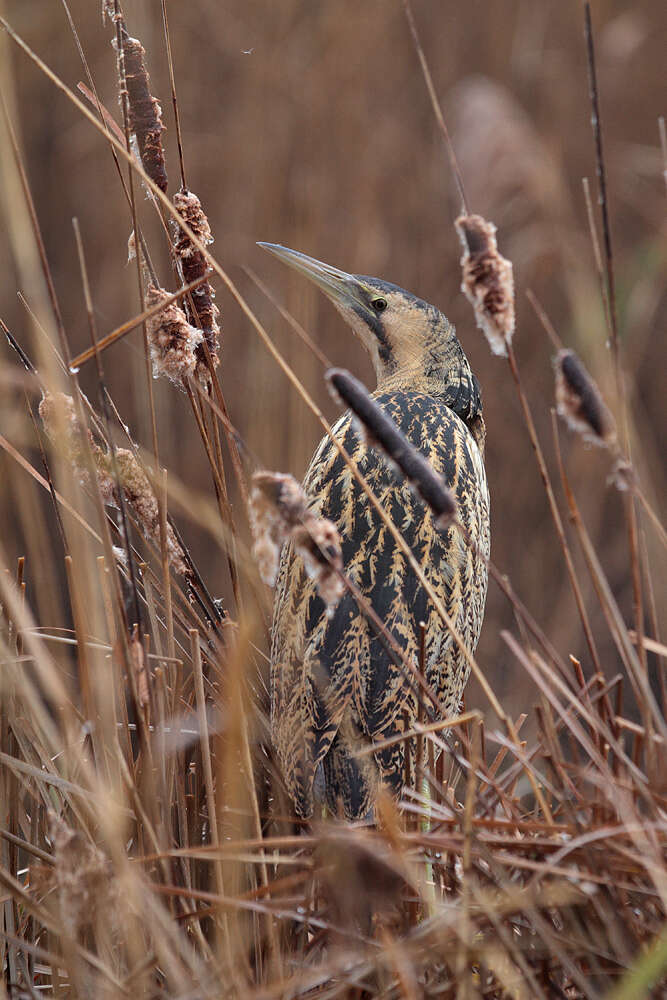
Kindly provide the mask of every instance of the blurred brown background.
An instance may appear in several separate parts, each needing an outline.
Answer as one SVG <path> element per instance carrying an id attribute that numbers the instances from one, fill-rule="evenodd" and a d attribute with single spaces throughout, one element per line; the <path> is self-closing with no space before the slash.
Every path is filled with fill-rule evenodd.
<path id="1" fill-rule="evenodd" d="M 458 209 L 451 176 L 400 0 L 193 0 L 168 5 L 189 187 L 201 197 L 216 239 L 213 250 L 328 416 L 337 412 L 323 385 L 321 367 L 241 269 L 252 267 L 315 338 L 330 359 L 373 383 L 371 364 L 329 304 L 305 282 L 255 246 L 255 240 L 280 242 L 355 272 L 384 276 L 440 306 L 453 321 L 483 388 L 487 426 L 487 464 L 492 500 L 493 557 L 559 649 L 586 657 L 562 559 L 506 362 L 491 356 L 460 291 L 459 249 L 452 223 Z M 541 437 L 554 473 L 550 410 L 553 399 L 550 346 L 524 295 L 532 287 L 564 341 L 579 352 L 615 405 L 604 321 L 580 178 L 595 178 L 581 4 L 525 0 L 436 3 L 414 0 L 415 16 L 456 147 L 471 208 L 497 223 L 501 251 L 514 261 L 517 290 L 517 352 Z M 665 193 L 657 118 L 664 111 L 665 11 L 661 0 L 593 3 L 621 333 L 627 365 L 636 458 L 653 504 L 664 495 L 664 445 Z M 14 46 L 7 71 L 14 82 L 22 147 L 73 354 L 88 345 L 88 335 L 71 221 L 77 215 L 85 241 L 100 334 L 138 312 L 136 272 L 125 264 L 131 224 L 108 148 L 98 134 Z M 269 467 L 302 475 L 320 436 L 316 422 L 267 354 L 250 324 L 224 289 L 218 290 L 223 336 L 221 377 L 232 419 L 256 456 Z M 619 494 L 606 486 L 609 458 L 562 433 L 564 451 L 586 518 L 625 615 L 632 617 L 627 546 Z M 3 0 L 0 11 L 72 89 L 85 76 L 62 6 L 57 0 Z M 193 489 L 212 495 L 209 470 L 184 396 L 167 383 L 155 383 L 162 462 Z M 171 195 L 180 186 L 159 0 L 125 0 L 127 27 L 146 46 L 153 90 L 163 104 Z M 150 445 L 140 332 L 136 332 L 104 356 L 111 391 L 137 440 Z M 491 584 L 479 660 L 513 713 L 526 706 L 525 679 L 498 635 L 513 624 L 508 604 Z M 71 8 L 101 99 L 118 115 L 113 29 L 101 21 L 99 1 L 71 0 Z M 30 351 L 32 330 L 15 294 L 22 281 L 4 224 L 0 229 L 0 315 Z M 4 453 L 0 457 L 0 531 L 10 559 L 22 554 L 26 540 L 9 477 L 24 476 Z M 180 524 L 212 592 L 228 597 L 226 562 L 200 529 L 183 519 Z M 171 282 L 164 244 L 147 203 L 140 212 L 163 282 Z M 28 441 L 12 435 L 17 394 L 3 388 L 2 431 L 36 462 Z M 646 531 L 657 599 L 664 584 L 656 538 Z M 612 644 L 599 633 L 609 675 L 619 669 Z M 584 590 L 596 627 L 602 622 L 583 570 Z M 16 367 L 16 358 L 3 341 L 0 347 L 1 368 Z M 82 371 L 82 386 L 95 398 L 93 366 Z M 35 565 L 28 567 L 29 587 L 37 585 Z M 471 688 L 467 704 L 482 703 Z"/>

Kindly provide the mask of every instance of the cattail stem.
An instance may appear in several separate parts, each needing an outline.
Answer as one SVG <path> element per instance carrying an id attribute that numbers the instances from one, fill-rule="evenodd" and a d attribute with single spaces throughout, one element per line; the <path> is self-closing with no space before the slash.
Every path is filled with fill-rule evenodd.
<path id="1" fill-rule="evenodd" d="M 603 144 L 595 59 L 595 50 L 589 1 L 585 0 L 584 7 L 585 34 L 590 98 L 592 111 L 592 123 L 595 145 L 595 153 L 604 246 L 609 328 L 616 381 L 616 387 L 620 405 L 624 447 L 626 454 L 630 457 L 629 417 L 623 372 L 621 366 L 612 246 Z M 644 615 L 640 555 L 638 547 L 638 534 L 637 513 L 634 497 L 628 495 L 624 500 L 633 593 L 633 606 L 637 636 L 637 650 L 644 673 L 649 673 L 644 639 Z"/>
<path id="2" fill-rule="evenodd" d="M 114 0 L 114 18 L 116 29 L 116 45 L 118 60 L 118 69 L 125 142 L 125 152 L 128 158 L 128 189 L 132 222 L 132 230 L 136 235 L 139 231 L 134 178 L 134 158 L 132 157 L 130 136 L 131 126 L 131 112 L 125 61 L 125 41 L 128 36 L 124 24 L 119 0 Z M 154 469 L 159 469 L 159 455 L 157 429 L 147 328 L 144 320 L 142 326 L 147 393 L 148 398 L 152 438 Z M 137 253 L 135 257 L 136 263 L 140 312 L 144 313 L 145 305 L 141 253 Z M 146 174 L 163 196 L 164 190 L 146 169 Z"/>
<path id="3" fill-rule="evenodd" d="M 508 343 L 508 362 L 522 409 L 526 426 L 548 501 L 551 514 L 565 560 L 567 570 L 588 648 L 596 671 L 602 672 L 598 653 L 572 558 L 544 456 L 538 438 L 529 403 L 524 391 L 512 342 Z"/>
<path id="4" fill-rule="evenodd" d="M 161 0 L 161 7 L 170 83 L 178 152 L 181 183 L 182 189 L 187 190 L 187 185 L 179 110 L 176 91 L 174 68 L 170 34 L 167 13 L 166 0 Z"/>

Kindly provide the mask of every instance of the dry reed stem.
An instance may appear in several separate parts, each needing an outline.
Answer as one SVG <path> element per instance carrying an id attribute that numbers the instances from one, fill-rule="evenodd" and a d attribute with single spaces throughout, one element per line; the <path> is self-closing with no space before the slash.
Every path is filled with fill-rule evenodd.
<path id="1" fill-rule="evenodd" d="M 511 343 L 508 347 L 508 361 L 519 399 L 529 436 L 549 505 L 550 511 L 564 557 L 569 578 L 588 648 L 596 671 L 601 672 L 598 652 L 585 606 L 581 589 L 563 526 L 562 520 L 553 489 L 547 466 L 537 433 L 529 403 L 523 387 L 515 354 Z"/>
<path id="2" fill-rule="evenodd" d="M 598 182 L 604 248 L 605 280 L 603 287 L 606 292 L 607 315 L 617 393 L 621 415 L 622 438 L 625 455 L 631 460 L 629 417 L 624 373 L 621 364 L 613 255 L 606 181 L 606 169 L 603 149 L 602 130 L 596 69 L 595 52 L 590 3 L 584 0 L 584 20 L 589 90 L 592 113 L 591 120 L 594 136 L 596 171 Z M 638 656 L 644 671 L 648 675 L 647 658 L 643 640 L 644 632 L 644 612 L 642 586 L 642 570 L 638 545 L 638 527 L 637 512 L 633 496 L 627 496 L 624 501 L 633 592 L 633 599 Z M 591 223 L 591 233 L 595 234 L 595 227 Z"/>

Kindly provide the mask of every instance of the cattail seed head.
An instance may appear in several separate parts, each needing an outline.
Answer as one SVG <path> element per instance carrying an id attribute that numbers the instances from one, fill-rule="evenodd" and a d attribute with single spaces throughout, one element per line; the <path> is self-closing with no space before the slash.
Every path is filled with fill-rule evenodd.
<path id="1" fill-rule="evenodd" d="M 185 307 L 190 323 L 201 328 L 209 350 L 214 368 L 219 364 L 219 337 L 220 331 L 217 319 L 219 311 L 214 301 L 214 292 L 209 282 L 205 281 L 191 293 L 193 308 L 188 297 L 185 301 Z M 184 283 L 190 283 L 211 272 L 203 255 L 183 230 L 175 225 L 174 249 L 179 261 L 183 276 Z M 197 196 L 193 192 L 181 190 L 173 196 L 174 206 L 195 235 L 203 244 L 207 245 L 213 242 L 210 225 Z M 204 348 L 200 345 L 197 350 L 198 366 L 197 376 L 205 383 L 208 379 Z"/>
<path id="2" fill-rule="evenodd" d="M 330 608 L 336 605 L 344 590 L 344 583 L 340 576 L 343 566 L 340 536 L 335 526 L 329 519 L 311 517 L 305 521 L 303 526 L 294 529 L 291 536 L 296 550 L 303 560 L 307 575 L 315 582 L 319 595 Z"/>
<path id="3" fill-rule="evenodd" d="M 209 222 L 204 212 L 199 199 L 192 191 L 181 190 L 174 195 L 174 206 L 196 236 L 203 244 L 208 245 L 214 242 Z M 176 250 L 181 259 L 195 256 L 200 253 L 199 249 L 193 245 L 188 235 L 181 231 L 179 235 Z"/>
<path id="4" fill-rule="evenodd" d="M 576 354 L 570 349 L 560 351 L 554 359 L 556 403 L 558 412 L 572 430 L 581 434 L 588 441 L 600 446 L 607 447 L 616 441 L 616 431 L 613 418 L 603 399 L 597 386 Z"/>
<path id="5" fill-rule="evenodd" d="M 125 499 L 131 506 L 145 534 L 159 547 L 160 543 L 160 521 L 158 501 L 147 476 L 133 452 L 128 449 L 118 448 L 115 453 L 115 460 L 119 483 Z M 178 574 L 188 576 L 190 571 L 182 548 L 171 526 L 167 523 L 167 553 L 171 567 Z"/>
<path id="6" fill-rule="evenodd" d="M 53 393 L 45 391 L 39 404 L 38 411 L 48 437 L 53 441 L 60 439 L 67 457 L 74 459 L 81 453 L 83 445 L 82 438 L 82 432 L 76 412 L 73 398 L 65 393 L 59 392 Z M 59 430 L 64 436 L 59 438 Z"/>
<path id="7" fill-rule="evenodd" d="M 290 475 L 265 471 L 255 472 L 252 478 L 252 488 L 250 496 L 250 515 L 254 538 L 253 552 L 258 564 L 262 579 L 270 586 L 275 585 L 279 564 L 280 550 L 292 531 L 299 526 L 307 515 L 307 498 L 297 481 Z"/>
<path id="8" fill-rule="evenodd" d="M 173 301 L 159 312 L 147 319 L 146 324 L 148 340 L 150 345 L 153 373 L 156 378 L 163 375 L 180 386 L 183 379 L 194 374 L 197 363 L 196 349 L 201 344 L 203 337 L 202 332 L 188 323 L 185 313 L 177 303 Z M 146 303 L 147 307 L 152 307 L 170 298 L 169 292 L 152 284 L 147 290 Z"/>
<path id="9" fill-rule="evenodd" d="M 514 289 L 512 263 L 498 253 L 495 226 L 478 215 L 462 215 L 454 223 L 463 248 L 461 263 L 463 275 L 461 289 L 473 307 L 477 324 L 483 330 L 493 354 L 507 357 L 507 347 L 513 336 L 515 324 Z"/>
<path id="10" fill-rule="evenodd" d="M 151 95 L 149 87 L 149 77 L 144 60 L 145 50 L 140 41 L 125 34 L 122 43 L 130 121 L 130 129 L 136 138 L 138 150 L 144 170 L 151 179 L 164 193 L 167 189 L 168 183 L 161 135 L 165 128 L 162 122 L 162 113 L 160 104 L 156 98 Z"/>
<path id="11" fill-rule="evenodd" d="M 296 550 L 303 560 L 307 575 L 314 580 L 321 598 L 331 607 L 341 596 L 344 586 L 339 574 L 343 567 L 340 537 L 335 525 L 327 519 L 316 517 L 308 508 L 308 500 L 301 487 L 293 477 L 284 474 L 262 471 L 254 474 L 250 500 L 250 511 L 254 540 L 253 551 L 263 580 L 270 586 L 275 585 L 279 566 L 280 552 L 285 542 L 292 541 Z"/>
<path id="12" fill-rule="evenodd" d="M 254 473 L 252 479 L 254 490 L 266 503 L 268 508 L 285 526 L 288 531 L 299 524 L 307 514 L 307 498 L 302 488 L 291 475 L 264 471 Z"/>
<path id="13" fill-rule="evenodd" d="M 129 642 L 129 650 L 131 667 L 134 673 L 138 703 L 140 708 L 145 708 L 149 703 L 149 695 L 148 678 L 144 648 L 136 626 L 135 627 Z"/>
<path id="14" fill-rule="evenodd" d="M 95 441 L 90 430 L 80 426 L 73 398 L 63 393 L 45 392 L 39 406 L 39 413 L 48 436 L 60 449 L 64 456 L 72 465 L 83 486 L 87 488 L 91 487 L 86 454 L 84 432 L 87 437 L 98 487 L 104 504 L 119 507 L 118 488 L 122 489 L 123 497 L 132 508 L 145 534 L 159 547 L 160 543 L 160 522 L 158 502 L 147 476 L 133 452 L 128 449 L 118 448 L 113 455 L 100 447 Z M 171 526 L 167 523 L 167 551 L 170 563 L 175 572 L 188 577 L 190 572 L 184 552 Z M 114 465 L 118 476 L 118 483 L 113 479 Z"/>
<path id="15" fill-rule="evenodd" d="M 626 459 L 621 456 L 617 458 L 608 478 L 608 484 L 613 483 L 620 492 L 627 492 L 635 489 L 637 485 L 635 472 L 631 463 Z"/>
<path id="16" fill-rule="evenodd" d="M 136 260 L 137 248 L 136 234 L 133 229 L 128 238 L 127 247 L 128 256 L 127 258 L 127 262 L 129 265 L 132 261 Z"/>
<path id="17" fill-rule="evenodd" d="M 48 438 L 59 450 L 65 459 L 70 462 L 81 484 L 88 489 L 91 485 L 86 454 L 86 437 L 95 470 L 98 487 L 104 503 L 112 503 L 114 496 L 114 484 L 110 472 L 110 456 L 96 443 L 90 430 L 81 426 L 73 398 L 69 395 L 60 392 L 52 393 L 45 391 L 39 404 L 38 411 Z"/>

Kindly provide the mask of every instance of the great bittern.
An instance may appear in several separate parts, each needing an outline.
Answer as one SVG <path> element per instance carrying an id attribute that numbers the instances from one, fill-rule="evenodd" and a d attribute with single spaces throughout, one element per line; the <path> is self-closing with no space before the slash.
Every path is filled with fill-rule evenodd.
<path id="1" fill-rule="evenodd" d="M 409 439 L 443 477 L 458 501 L 458 516 L 470 541 L 457 527 L 437 528 L 432 513 L 359 432 L 349 411 L 339 419 L 333 430 L 402 534 L 469 649 L 475 650 L 482 623 L 487 585 L 486 557 L 489 551 L 489 500 L 483 457 L 485 435 L 479 386 L 450 321 L 436 308 L 397 286 L 375 278 L 350 274 L 280 245 L 260 244 L 310 279 L 327 295 L 370 352 L 378 379 L 374 397 Z M 309 818 L 316 800 L 323 798 L 336 815 L 341 807 L 348 819 L 364 818 L 372 807 L 379 781 L 398 794 L 404 785 L 406 751 L 410 754 L 414 774 L 415 740 L 398 741 L 371 754 L 355 755 L 356 749 L 385 741 L 413 727 L 418 715 L 420 694 L 349 590 L 330 615 L 291 544 L 282 553 L 274 609 L 271 657 L 271 710 L 273 739 L 298 815 Z M 316 514 L 334 521 L 341 535 L 345 572 L 363 594 L 408 658 L 419 667 L 423 630 L 425 679 L 447 715 L 457 713 L 468 674 L 467 662 L 386 527 L 329 437 L 322 439 L 302 484 Z"/>

